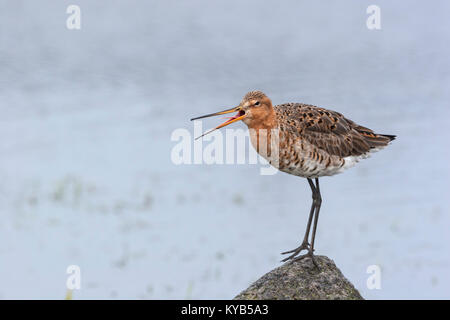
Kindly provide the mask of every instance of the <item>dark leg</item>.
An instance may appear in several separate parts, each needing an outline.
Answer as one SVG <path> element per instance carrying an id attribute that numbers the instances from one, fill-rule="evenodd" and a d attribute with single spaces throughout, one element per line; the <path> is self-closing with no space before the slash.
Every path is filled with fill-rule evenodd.
<path id="1" fill-rule="evenodd" d="M 318 265 L 314 258 L 314 248 L 315 238 L 318 220 L 321 205 L 322 201 L 321 194 L 320 195 L 319 181 L 317 177 L 316 180 L 316 190 L 316 197 L 314 201 L 315 203 L 315 209 L 314 223 L 312 236 L 311 245 L 307 253 L 301 256 L 295 258 L 294 260 L 300 260 L 306 257 L 310 257 L 314 265 L 318 268 Z"/>
<path id="2" fill-rule="evenodd" d="M 316 232 L 320 209 L 322 201 L 321 194 L 320 195 L 319 181 L 317 177 L 316 180 L 316 200 L 315 198 L 316 204 L 316 211 L 314 219 L 314 223 L 312 236 L 311 247 L 311 252 L 315 251 L 314 250 L 314 245 Z"/>
<path id="3" fill-rule="evenodd" d="M 302 250 L 306 250 L 310 251 L 310 247 L 308 241 L 310 230 L 311 225 L 315 210 L 317 210 L 317 195 L 319 192 L 319 199 L 320 197 L 320 193 L 318 187 L 315 186 L 313 182 L 309 177 L 307 179 L 312 191 L 312 197 L 313 201 L 311 207 L 306 230 L 302 244 L 298 248 L 288 251 L 281 253 L 284 254 L 292 253 L 291 255 L 281 261 L 284 262 L 297 256 Z M 313 232 L 315 235 L 315 229 L 317 225 L 317 217 L 314 224 Z M 318 186 L 318 179 L 316 179 L 317 186 Z M 314 237 L 313 240 L 314 243 Z"/>

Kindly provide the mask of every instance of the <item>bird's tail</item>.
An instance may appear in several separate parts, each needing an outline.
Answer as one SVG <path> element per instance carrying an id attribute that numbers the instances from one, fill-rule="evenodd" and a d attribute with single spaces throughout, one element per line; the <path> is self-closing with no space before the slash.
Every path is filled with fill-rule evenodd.
<path id="1" fill-rule="evenodd" d="M 389 141 L 392 141 L 396 139 L 396 135 L 380 135 L 389 139 Z"/>
<path id="2" fill-rule="evenodd" d="M 375 133 L 368 134 L 360 133 L 363 135 L 364 139 L 369 145 L 371 149 L 377 149 L 382 148 L 386 146 L 397 137 L 394 135 L 377 134 Z"/>
<path id="3" fill-rule="evenodd" d="M 359 125 L 356 129 L 362 136 L 363 137 L 365 142 L 369 145 L 371 149 L 378 149 L 382 148 L 386 146 L 397 137 L 394 135 L 378 134 L 367 128 L 360 126 Z"/>

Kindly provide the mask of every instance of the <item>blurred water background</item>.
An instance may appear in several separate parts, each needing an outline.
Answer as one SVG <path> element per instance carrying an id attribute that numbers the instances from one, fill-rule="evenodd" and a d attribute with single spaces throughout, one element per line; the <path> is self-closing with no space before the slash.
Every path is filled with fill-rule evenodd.
<path id="1" fill-rule="evenodd" d="M 311 198 L 307 180 L 281 173 L 271 176 L 260 176 L 258 165 L 174 165 L 170 159 L 172 131 L 178 128 L 194 129 L 189 118 L 236 105 L 247 91 L 258 89 L 267 93 L 275 103 L 304 102 L 338 110 L 351 119 L 382 133 L 396 134 L 399 138 L 389 147 L 341 175 L 321 180 L 323 202 L 317 237 L 317 253 L 331 257 L 366 299 L 420 298 L 449 298 L 450 273 L 449 154 L 450 21 L 449 1 L 375 1 L 381 7 L 381 31 L 366 29 L 366 9 L 373 1 L 154 1 L 44 1 L 0 0 L 0 298 L 65 298 L 68 264 L 80 265 L 82 289 L 73 293 L 74 299 L 117 298 L 144 299 L 231 298 L 261 275 L 279 265 L 280 252 L 297 246 L 304 232 Z M 66 7 L 72 3 L 81 7 L 81 30 L 66 29 Z M 381 290 L 369 290 L 366 285 L 368 265 L 381 266 Z M 207 119 L 204 128 L 217 125 L 221 119 Z"/>

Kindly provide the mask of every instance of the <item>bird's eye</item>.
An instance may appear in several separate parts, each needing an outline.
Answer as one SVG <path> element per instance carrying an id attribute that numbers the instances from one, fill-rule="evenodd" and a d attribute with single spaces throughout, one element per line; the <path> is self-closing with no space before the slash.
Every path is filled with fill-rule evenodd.
<path id="1" fill-rule="evenodd" d="M 260 105 L 260 103 L 261 102 L 257 101 L 253 104 L 256 106 Z"/>

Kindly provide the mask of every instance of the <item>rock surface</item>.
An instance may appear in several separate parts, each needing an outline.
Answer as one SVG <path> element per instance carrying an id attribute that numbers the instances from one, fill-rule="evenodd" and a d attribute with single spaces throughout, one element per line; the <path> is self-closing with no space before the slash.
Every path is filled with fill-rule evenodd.
<path id="1" fill-rule="evenodd" d="M 314 256 L 319 268 L 315 268 L 309 256 L 299 261 L 288 262 L 266 274 L 233 299 L 240 300 L 311 300 L 322 299 L 331 300 L 335 299 L 356 300 L 362 300 L 363 298 L 355 288 L 343 275 L 332 260 L 325 256 Z"/>

